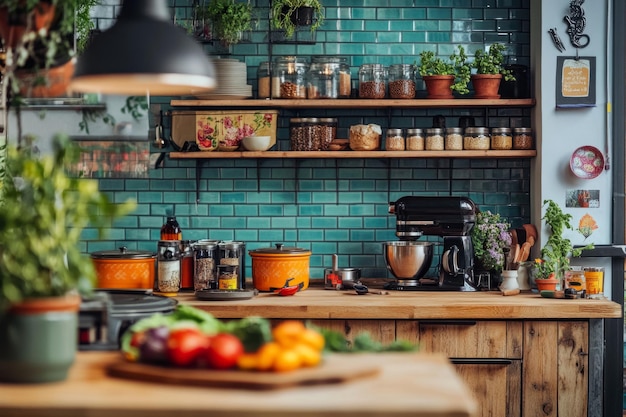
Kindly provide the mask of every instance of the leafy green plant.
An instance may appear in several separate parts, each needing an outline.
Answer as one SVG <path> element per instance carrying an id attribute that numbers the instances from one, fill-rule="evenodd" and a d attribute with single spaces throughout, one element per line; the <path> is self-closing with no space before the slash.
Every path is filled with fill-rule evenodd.
<path id="1" fill-rule="evenodd" d="M 570 257 L 576 257 L 580 256 L 583 250 L 593 248 L 593 244 L 575 248 L 569 239 L 564 236 L 565 232 L 574 230 L 571 225 L 572 215 L 568 213 L 564 213 L 558 204 L 552 200 L 548 199 L 542 203 L 545 208 L 545 212 L 542 218 L 549 230 L 549 237 L 545 244 L 541 250 L 541 258 L 535 260 L 535 266 L 537 270 L 536 279 L 548 278 L 553 272 L 559 279 L 570 267 Z"/>
<path id="2" fill-rule="evenodd" d="M 87 226 L 98 228 L 101 232 L 115 218 L 129 213 L 135 206 L 132 200 L 122 204 L 113 204 L 105 194 L 98 191 L 97 181 L 70 177 L 65 170 L 71 163 L 77 161 L 80 151 L 77 145 L 73 144 L 67 136 L 58 136 L 54 139 L 52 155 L 38 157 L 30 145 L 22 148 L 9 147 L 6 162 L 7 173 L 2 185 L 4 200 L 0 207 L 0 311 L 13 303 L 29 298 L 61 296 L 75 290 L 87 292 L 95 280 L 95 269 L 88 256 L 82 252 L 79 244 L 82 231 Z"/>
<path id="3" fill-rule="evenodd" d="M 504 68 L 503 65 L 504 57 L 502 53 L 505 49 L 504 45 L 499 43 L 495 43 L 489 46 L 488 52 L 479 49 L 475 52 L 474 59 L 471 66 L 476 69 L 476 74 L 502 74 L 506 81 L 514 81 L 515 79 L 511 71 Z"/>
<path id="4" fill-rule="evenodd" d="M 237 44 L 241 39 L 242 33 L 252 29 L 252 14 L 253 10 L 251 4 L 243 2 L 238 2 L 234 0 L 211 0 L 206 9 L 206 15 L 213 23 L 216 37 L 222 41 L 225 45 L 230 45 Z"/>
<path id="5" fill-rule="evenodd" d="M 319 0 L 274 0 L 272 4 L 271 13 L 271 25 L 273 29 L 283 30 L 286 39 L 292 38 L 297 27 L 294 21 L 298 9 L 302 7 L 309 7 L 313 8 L 315 18 L 310 28 L 311 33 L 315 31 L 323 24 L 325 19 L 323 7 Z"/>
<path id="6" fill-rule="evenodd" d="M 419 73 L 422 77 L 426 76 L 441 75 L 454 75 L 454 82 L 450 88 L 455 91 L 461 94 L 465 94 L 469 93 L 468 84 L 470 80 L 471 67 L 467 62 L 467 56 L 464 47 L 459 45 L 457 50 L 446 60 L 437 56 L 431 51 L 422 51 L 420 54 L 420 63 L 417 67 Z"/>

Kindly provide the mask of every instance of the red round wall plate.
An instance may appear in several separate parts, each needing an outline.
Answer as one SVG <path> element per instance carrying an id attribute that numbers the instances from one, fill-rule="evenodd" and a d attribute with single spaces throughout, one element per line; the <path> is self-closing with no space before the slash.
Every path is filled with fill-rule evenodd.
<path id="1" fill-rule="evenodd" d="M 570 159 L 570 166 L 571 170 L 578 178 L 589 179 L 595 178 L 603 172 L 604 168 L 604 158 L 602 152 L 598 149 L 592 146 L 582 146 L 575 150 Z"/>

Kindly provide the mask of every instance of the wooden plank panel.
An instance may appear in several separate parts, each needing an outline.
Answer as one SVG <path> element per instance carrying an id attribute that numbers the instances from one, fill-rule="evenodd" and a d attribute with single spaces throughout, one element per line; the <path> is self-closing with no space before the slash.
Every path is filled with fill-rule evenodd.
<path id="1" fill-rule="evenodd" d="M 524 355 L 522 375 L 522 395 L 524 406 L 522 412 L 522 417 L 557 417 L 558 384 L 557 367 L 558 356 L 555 346 L 558 335 L 558 322 L 548 321 L 525 321 L 524 326 Z M 561 417 L 570 417 L 565 415 Z"/>
<path id="2" fill-rule="evenodd" d="M 587 416 L 588 398 L 587 394 L 588 382 L 588 324 L 584 322 L 559 322 L 558 329 L 558 389 L 559 395 L 558 416 L 583 417 Z"/>
<path id="3" fill-rule="evenodd" d="M 506 358 L 514 358 L 521 359 L 523 354 L 523 322 L 520 320 L 511 320 L 507 322 L 507 347 Z"/>

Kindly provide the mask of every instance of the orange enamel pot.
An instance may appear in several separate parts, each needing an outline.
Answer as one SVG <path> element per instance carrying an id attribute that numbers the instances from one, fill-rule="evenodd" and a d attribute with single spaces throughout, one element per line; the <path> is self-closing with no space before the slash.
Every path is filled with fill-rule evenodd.
<path id="1" fill-rule="evenodd" d="M 261 248 L 249 251 L 252 262 L 252 274 L 253 286 L 259 291 L 271 292 L 283 287 L 297 285 L 301 291 L 309 287 L 310 273 L 309 267 L 310 263 L 311 251 L 306 249 L 291 247 L 286 247 L 282 244 L 276 244 L 276 247 Z"/>
<path id="2" fill-rule="evenodd" d="M 123 247 L 118 250 L 92 252 L 91 256 L 96 272 L 97 277 L 96 288 L 103 289 L 154 289 L 155 276 L 156 253 L 145 251 L 134 251 Z"/>

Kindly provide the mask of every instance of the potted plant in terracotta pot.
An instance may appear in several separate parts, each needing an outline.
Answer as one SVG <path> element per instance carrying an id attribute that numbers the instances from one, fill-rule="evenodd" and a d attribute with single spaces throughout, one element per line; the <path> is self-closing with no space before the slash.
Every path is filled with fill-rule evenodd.
<path id="1" fill-rule="evenodd" d="M 98 0 L 3 0 L 0 5 L 0 35 L 5 46 L 6 62 L 2 74 L 7 86 L 14 95 L 37 97 L 57 97 L 66 93 L 68 83 L 73 73 L 75 51 L 84 47 L 94 26 L 89 14 L 91 7 L 97 4 Z"/>
<path id="2" fill-rule="evenodd" d="M 283 31 L 285 38 L 290 40 L 294 35 L 297 28 L 303 26 L 309 26 L 310 32 L 314 32 L 324 23 L 324 12 L 322 4 L 319 0 L 273 0 L 271 10 L 271 18 L 270 22 L 272 28 Z"/>
<path id="3" fill-rule="evenodd" d="M 570 269 L 570 258 L 580 256 L 583 250 L 593 248 L 593 244 L 589 244 L 583 247 L 574 247 L 570 239 L 565 236 L 565 232 L 574 230 L 571 225 L 572 215 L 568 213 L 564 213 L 559 205 L 552 200 L 548 199 L 544 201 L 545 212 L 542 218 L 548 229 L 549 237 L 545 244 L 541 249 L 541 257 L 535 259 L 534 274 L 535 282 L 539 291 L 544 290 L 554 290 L 558 284 L 560 284 L 565 272 Z"/>
<path id="4" fill-rule="evenodd" d="M 2 185 L 2 201 L 0 205 L 0 380 L 25 383 L 64 380 L 74 359 L 77 346 L 77 324 L 80 294 L 88 292 L 95 281 L 95 269 L 89 256 L 81 252 L 80 243 L 82 230 L 88 226 L 103 230 L 115 217 L 128 213 L 134 207 L 134 203 L 113 204 L 100 192 L 96 181 L 71 177 L 66 172 L 69 163 L 79 156 L 78 146 L 72 144 L 67 137 L 56 137 L 54 144 L 54 154 L 38 157 L 30 146 L 9 148 L 1 168 L 5 175 Z"/>
<path id="5" fill-rule="evenodd" d="M 489 46 L 487 53 L 480 49 L 475 52 L 474 59 L 471 66 L 476 69 L 476 73 L 471 75 L 471 79 L 475 93 L 475 98 L 492 99 L 501 98 L 498 93 L 501 81 L 503 77 L 507 82 L 516 80 L 511 71 L 504 68 L 503 65 L 504 57 L 502 53 L 505 49 L 504 45 L 499 43 L 495 43 Z"/>
<path id="6" fill-rule="evenodd" d="M 428 95 L 427 98 L 434 99 L 452 99 L 454 90 L 460 94 L 465 94 L 469 93 L 467 86 L 470 80 L 470 75 L 471 67 L 466 61 L 467 57 L 463 46 L 458 46 L 458 52 L 455 52 L 446 60 L 436 56 L 433 51 L 422 51 L 420 54 L 420 63 L 417 68 L 425 83 Z"/>

